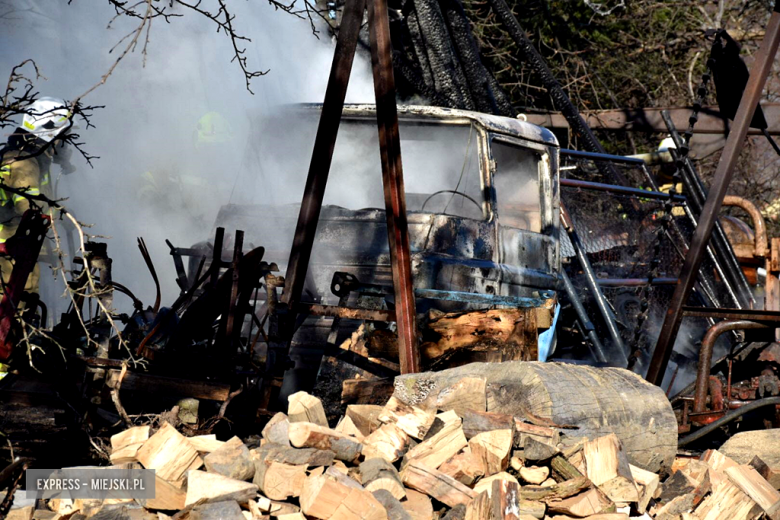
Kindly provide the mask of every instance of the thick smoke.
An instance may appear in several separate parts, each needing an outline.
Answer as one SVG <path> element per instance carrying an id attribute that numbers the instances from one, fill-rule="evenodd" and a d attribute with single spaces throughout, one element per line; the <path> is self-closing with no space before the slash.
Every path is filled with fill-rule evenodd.
<path id="1" fill-rule="evenodd" d="M 159 19 L 153 22 L 146 59 L 141 56 L 142 43 L 120 63 L 106 83 L 83 100 L 88 105 L 106 105 L 91 118 L 96 128 L 79 129 L 85 150 L 98 157 L 92 169 L 81 158 L 75 158 L 78 171 L 59 180 L 57 196 L 69 198 L 65 204 L 82 222 L 95 224 L 88 232 L 108 236 L 115 280 L 130 286 L 146 304 L 154 300 L 154 286 L 136 246 L 136 237 L 144 236 L 163 284 L 163 303 L 170 302 L 178 295 L 173 266 L 164 241 L 168 237 L 176 246 L 187 247 L 212 236 L 217 208 L 228 203 L 269 203 L 277 196 L 292 202 L 300 199 L 301 191 L 274 194 L 268 187 L 282 186 L 274 176 L 283 175 L 263 153 L 310 155 L 312 149 L 296 143 L 271 151 L 259 145 L 268 132 L 285 132 L 283 127 L 270 128 L 263 117 L 277 112 L 282 106 L 300 102 L 322 102 L 335 43 L 321 27 L 319 40 L 312 34 L 309 22 L 276 10 L 261 0 L 250 2 L 228 2 L 236 15 L 235 30 L 253 40 L 246 44 L 249 69 L 271 71 L 252 81 L 253 96 L 246 91 L 244 78 L 237 63 L 230 63 L 233 51 L 229 40 L 208 20 L 187 9 L 173 10 L 184 15 L 168 24 Z M 119 18 L 106 28 L 115 13 L 107 2 L 84 1 L 12 0 L 2 4 L 0 71 L 9 74 L 12 67 L 28 57 L 35 60 L 46 79 L 35 83 L 41 95 L 74 99 L 96 83 L 112 64 L 123 46 L 109 54 L 109 50 L 138 24 L 138 19 Z M 201 179 L 204 187 L 188 190 L 189 196 L 151 199 L 140 194 L 146 172 L 154 173 L 156 178 L 170 178 L 169 172 Z M 199 118 L 210 112 L 218 112 L 229 124 L 233 140 L 214 146 L 196 147 L 196 131 Z M 371 103 L 373 96 L 370 68 L 364 56 L 357 55 L 347 101 Z M 117 295 L 117 306 L 124 311 L 129 308 Z M 216 2 L 205 1 L 202 6 L 216 10 Z M 55 165 L 52 172 L 54 178 L 60 173 Z"/>

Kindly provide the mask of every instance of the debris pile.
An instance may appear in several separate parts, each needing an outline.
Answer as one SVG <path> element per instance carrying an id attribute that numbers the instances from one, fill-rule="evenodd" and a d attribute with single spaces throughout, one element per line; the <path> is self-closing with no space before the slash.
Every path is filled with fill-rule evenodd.
<path id="1" fill-rule="evenodd" d="M 676 457 L 668 478 L 631 464 L 622 442 L 614 433 L 590 439 L 567 435 L 564 428 L 539 425 L 536 419 L 458 406 L 429 410 L 407 404 L 394 395 L 383 405 L 349 405 L 335 428 L 329 427 L 321 401 L 305 392 L 290 395 L 288 413 L 277 413 L 262 430 L 262 438 L 253 449 L 236 437 L 224 442 L 209 435 L 186 438 L 167 422 L 155 432 L 148 426 L 136 426 L 111 437 L 111 461 L 117 466 L 156 469 L 156 494 L 154 500 L 111 500 L 49 499 L 47 511 L 33 511 L 33 506 L 11 511 L 13 520 L 40 518 L 92 518 L 175 519 L 312 519 L 416 520 L 567 519 L 620 520 L 632 518 L 664 520 L 695 520 L 780 518 L 780 494 L 777 490 L 779 469 L 756 457 L 748 464 L 740 464 L 717 450 L 708 450 L 700 459 Z"/>

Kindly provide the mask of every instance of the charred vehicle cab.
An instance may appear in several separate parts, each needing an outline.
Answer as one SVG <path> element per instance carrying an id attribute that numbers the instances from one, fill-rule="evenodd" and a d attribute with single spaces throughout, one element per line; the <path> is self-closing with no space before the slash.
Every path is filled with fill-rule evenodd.
<path id="1" fill-rule="evenodd" d="M 516 306 L 537 306 L 552 297 L 557 287 L 560 266 L 559 245 L 558 143 L 551 131 L 519 120 L 467 111 L 418 106 L 400 106 L 399 118 L 409 232 L 413 262 L 414 284 L 420 298 L 465 303 L 473 301 L 461 292 L 495 297 L 492 303 Z M 345 105 L 316 239 L 306 294 L 317 300 L 328 297 L 334 271 L 351 273 L 363 283 L 392 286 L 374 106 L 370 105 Z M 247 229 L 247 239 L 266 248 L 266 257 L 275 260 L 283 271 L 292 241 L 299 204 L 239 205 L 223 206 L 216 223 L 228 229 Z M 313 140 L 319 106 L 306 106 L 300 123 L 294 130 L 297 139 Z M 295 174 L 304 180 L 309 157 L 295 157 Z M 278 189 L 299 195 L 301 191 Z"/>

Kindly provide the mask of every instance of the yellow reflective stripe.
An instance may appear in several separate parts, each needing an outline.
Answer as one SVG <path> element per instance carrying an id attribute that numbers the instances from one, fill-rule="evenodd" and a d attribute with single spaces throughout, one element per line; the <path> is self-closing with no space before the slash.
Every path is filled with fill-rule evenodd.
<path id="1" fill-rule="evenodd" d="M 43 176 L 41 184 L 42 186 L 47 185 L 48 185 L 50 181 L 50 177 L 49 172 L 46 172 Z"/>
<path id="2" fill-rule="evenodd" d="M 10 165 L 7 165 L 0 167 L 0 176 L 5 177 L 9 175 L 10 175 L 11 172 Z"/>
<path id="3" fill-rule="evenodd" d="M 24 190 L 24 192 L 29 195 L 35 196 L 40 195 L 40 190 L 36 188 L 31 188 Z M 23 195 L 18 194 L 14 194 L 12 200 L 14 204 L 16 204 L 21 201 L 26 199 L 27 198 Z"/>
<path id="4" fill-rule="evenodd" d="M 28 129 L 31 130 L 35 130 L 36 127 L 32 124 L 27 121 L 23 121 L 23 126 Z"/>

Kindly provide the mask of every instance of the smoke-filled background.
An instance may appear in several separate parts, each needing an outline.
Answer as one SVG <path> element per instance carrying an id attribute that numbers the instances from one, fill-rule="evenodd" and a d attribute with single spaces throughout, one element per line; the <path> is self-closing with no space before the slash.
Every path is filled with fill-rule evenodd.
<path id="1" fill-rule="evenodd" d="M 144 36 L 135 51 L 122 60 L 108 80 L 83 100 L 85 104 L 106 106 L 95 111 L 91 120 L 95 127 L 78 129 L 86 151 L 98 157 L 91 168 L 74 153 L 77 172 L 59 179 L 57 196 L 69 198 L 64 204 L 84 223 L 94 224 L 89 233 L 109 236 L 109 254 L 113 259 L 114 280 L 129 286 L 146 305 L 153 301 L 155 288 L 136 246 L 136 237 L 144 236 L 163 284 L 163 305 L 178 296 L 173 265 L 164 241 L 168 237 L 176 246 L 187 247 L 212 236 L 217 209 L 227 203 L 299 201 L 306 172 L 283 171 L 279 158 L 288 154 L 309 157 L 312 144 L 275 138 L 273 151 L 260 145 L 266 134 L 285 135 L 284 118 L 272 117 L 283 106 L 300 102 L 322 102 L 335 44 L 323 26 L 317 39 L 312 33 L 310 22 L 275 9 L 262 0 L 247 2 L 227 2 L 235 15 L 234 30 L 252 40 L 245 43 L 249 70 L 269 70 L 268 74 L 251 80 L 252 96 L 247 90 L 243 73 L 234 61 L 231 42 L 210 20 L 190 10 L 174 7 L 172 13 L 185 15 L 167 23 L 158 18 L 152 23 L 147 57 L 141 55 Z M 28 58 L 35 60 L 44 78 L 34 82 L 40 95 L 74 99 L 95 84 L 108 71 L 126 42 L 110 53 L 119 40 L 138 26 L 139 20 L 120 16 L 107 28 L 116 11 L 106 2 L 53 0 L 13 0 L 0 2 L 0 71 L 6 76 L 13 66 Z M 347 101 L 373 101 L 369 62 L 360 53 L 356 58 Z M 203 146 L 197 139 L 198 121 L 207 113 L 218 113 L 220 122 L 227 122 L 232 139 Z M 159 181 L 172 178 L 188 178 L 186 197 Z M 149 178 L 157 180 L 157 194 L 149 196 Z M 117 308 L 129 310 L 122 296 L 116 296 Z M 216 2 L 206 0 L 202 6 L 216 13 Z M 51 167 L 54 179 L 59 175 L 59 166 Z"/>

